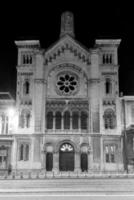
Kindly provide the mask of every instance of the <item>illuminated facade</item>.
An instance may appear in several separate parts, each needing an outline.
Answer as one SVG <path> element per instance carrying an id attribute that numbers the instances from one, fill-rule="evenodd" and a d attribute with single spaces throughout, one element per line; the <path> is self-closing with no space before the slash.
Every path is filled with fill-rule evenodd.
<path id="1" fill-rule="evenodd" d="M 11 139 L 10 145 L 11 149 L 10 162 L 12 170 L 29 171 L 43 171 L 41 172 L 52 171 L 55 173 L 62 171 L 66 172 L 70 171 L 79 173 L 84 172 L 91 173 L 111 171 L 119 172 L 124 170 L 123 159 L 123 144 L 122 133 L 123 127 L 121 99 L 119 97 L 118 69 L 118 55 L 117 51 L 121 40 L 96 40 L 94 48 L 88 49 L 82 46 L 75 40 L 73 16 L 72 13 L 66 12 L 61 16 L 61 28 L 60 39 L 52 46 L 48 49 L 42 49 L 38 40 L 19 41 L 14 42 L 16 43 L 18 50 L 17 77 L 16 106 L 15 123 L 10 133 L 3 136 Z"/>

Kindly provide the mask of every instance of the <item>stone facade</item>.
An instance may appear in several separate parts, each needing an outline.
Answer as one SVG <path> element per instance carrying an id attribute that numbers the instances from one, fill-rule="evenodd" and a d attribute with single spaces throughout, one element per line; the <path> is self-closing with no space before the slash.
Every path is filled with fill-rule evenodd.
<path id="1" fill-rule="evenodd" d="M 17 119 L 14 129 L 4 137 L 12 136 L 11 151 L 11 165 L 13 170 L 42 171 L 52 171 L 56 173 L 60 171 L 84 172 L 93 173 L 110 171 L 119 172 L 124 170 L 123 157 L 123 139 L 122 134 L 124 127 L 122 117 L 124 115 L 122 107 L 122 98 L 119 97 L 118 64 L 118 47 L 121 41 L 109 39 L 95 41 L 94 48 L 88 49 L 84 47 L 75 40 L 73 16 L 71 12 L 67 12 L 62 14 L 61 23 L 61 32 L 59 40 L 48 49 L 42 49 L 38 40 L 15 41 L 18 49 L 17 78 L 16 105 L 16 115 Z"/>

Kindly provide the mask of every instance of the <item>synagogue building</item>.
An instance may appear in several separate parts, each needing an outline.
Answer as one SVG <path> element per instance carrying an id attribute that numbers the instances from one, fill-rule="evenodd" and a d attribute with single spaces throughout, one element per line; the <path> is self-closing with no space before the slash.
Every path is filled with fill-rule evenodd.
<path id="1" fill-rule="evenodd" d="M 16 100 L 14 100 L 8 92 L 0 92 L 0 170 L 4 171 L 8 170 L 9 166 L 15 171 L 20 171 L 27 172 L 31 171 L 60 173 L 61 172 L 81 173 L 124 172 L 126 160 L 128 165 L 132 170 L 134 159 L 134 96 L 119 96 L 119 76 L 118 49 L 121 39 L 96 39 L 94 47 L 89 49 L 78 42 L 75 38 L 73 13 L 66 12 L 61 15 L 61 27 L 58 41 L 47 49 L 42 49 L 38 40 L 27 40 L 15 41 L 18 50 L 16 91 Z"/>

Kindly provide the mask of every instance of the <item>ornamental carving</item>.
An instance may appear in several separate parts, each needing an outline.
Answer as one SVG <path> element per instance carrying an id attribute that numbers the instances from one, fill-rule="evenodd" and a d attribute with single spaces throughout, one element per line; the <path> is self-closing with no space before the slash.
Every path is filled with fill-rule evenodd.
<path id="1" fill-rule="evenodd" d="M 74 151 L 74 148 L 72 147 L 73 146 L 67 143 L 66 143 L 62 145 L 60 149 L 60 151 L 65 152 L 70 152 Z"/>

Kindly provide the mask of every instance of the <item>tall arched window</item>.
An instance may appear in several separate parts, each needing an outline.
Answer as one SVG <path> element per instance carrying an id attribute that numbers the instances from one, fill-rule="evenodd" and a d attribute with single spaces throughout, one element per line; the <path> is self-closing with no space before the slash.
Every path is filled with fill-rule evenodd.
<path id="1" fill-rule="evenodd" d="M 29 128 L 30 126 L 30 116 L 31 118 L 30 111 L 28 109 L 24 109 L 23 111 L 22 109 L 19 119 L 19 126 L 22 128 Z"/>
<path id="2" fill-rule="evenodd" d="M 113 144 L 109 145 L 111 144 L 105 146 L 105 162 L 108 163 L 115 163 L 116 150 L 116 146 Z"/>
<path id="3" fill-rule="evenodd" d="M 53 129 L 53 111 L 52 113 L 51 111 L 47 113 L 47 114 L 46 121 L 47 119 L 46 124 L 46 128 L 49 129 Z"/>
<path id="4" fill-rule="evenodd" d="M 72 129 L 79 129 L 79 113 L 77 112 L 73 112 L 72 117 Z"/>
<path id="5" fill-rule="evenodd" d="M 25 95 L 29 94 L 30 90 L 30 84 L 28 80 L 26 80 L 23 85 L 23 94 Z"/>
<path id="6" fill-rule="evenodd" d="M 105 129 L 114 129 L 116 126 L 116 117 L 114 111 L 111 109 L 107 109 L 104 113 L 104 123 Z"/>
<path id="7" fill-rule="evenodd" d="M 106 78 L 105 85 L 105 90 L 106 94 L 111 94 L 112 92 L 112 84 L 110 79 L 108 78 Z"/>
<path id="8" fill-rule="evenodd" d="M 84 111 L 82 111 L 81 114 L 81 129 L 83 130 L 87 130 L 88 128 L 88 116 L 86 112 Z"/>
<path id="9" fill-rule="evenodd" d="M 62 120 L 61 112 L 56 112 L 55 117 L 55 125 L 56 129 L 61 129 L 61 118 Z"/>
<path id="10" fill-rule="evenodd" d="M 70 129 L 70 115 L 69 111 L 66 111 L 64 114 L 64 129 Z"/>
<path id="11" fill-rule="evenodd" d="M 26 144 L 24 143 L 20 145 L 19 150 L 19 160 L 22 161 L 28 161 L 29 159 L 29 144 Z"/>

